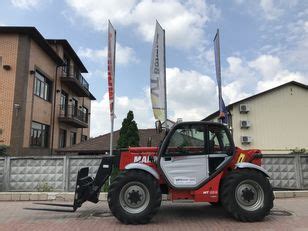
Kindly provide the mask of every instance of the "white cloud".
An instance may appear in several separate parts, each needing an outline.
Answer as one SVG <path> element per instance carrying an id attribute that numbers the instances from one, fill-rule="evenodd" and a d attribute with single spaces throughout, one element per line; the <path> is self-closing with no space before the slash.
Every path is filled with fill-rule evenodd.
<path id="1" fill-rule="evenodd" d="M 167 68 L 167 82 L 168 118 L 175 121 L 179 118 L 183 118 L 185 121 L 194 120 L 201 120 L 208 114 L 212 112 L 216 109 L 218 103 L 215 82 L 209 77 L 197 72 L 189 70 L 181 70 L 178 68 Z M 140 98 L 130 98 L 126 96 L 120 96 L 116 97 L 115 110 L 117 117 L 115 121 L 115 129 L 120 129 L 122 121 L 126 116 L 128 110 L 134 110 L 135 119 L 139 128 L 145 128 L 154 127 L 154 123 L 155 121 L 152 113 L 150 97 L 149 94 L 150 91 L 148 87 Z M 109 106 L 107 93 L 105 94 L 102 100 L 92 102 L 91 123 L 91 136 L 96 136 L 110 131 Z"/>
<path id="2" fill-rule="evenodd" d="M 270 79 L 274 76 L 280 71 L 282 67 L 281 66 L 280 59 L 271 55 L 261 55 L 256 59 L 250 62 L 249 63 L 248 65 L 252 68 L 259 72 L 263 78 L 267 78 Z"/>
<path id="3" fill-rule="evenodd" d="M 12 5 L 18 8 L 30 10 L 30 9 L 37 8 L 41 5 L 46 4 L 46 2 L 50 2 L 52 0 L 42 0 L 44 1 L 40 0 L 11 0 Z"/>
<path id="4" fill-rule="evenodd" d="M 219 17 L 220 11 L 212 5 L 206 4 L 205 1 L 199 0 L 182 1 L 178 0 L 170 0 L 166 1 L 160 0 L 156 1 L 152 0 L 143 0 L 139 1 L 127 0 L 125 1 L 121 0 L 107 1 L 91 0 L 87 1 L 79 0 L 67 0 L 67 4 L 76 12 L 77 16 L 81 16 L 87 19 L 94 28 L 98 30 L 106 30 L 107 24 L 107 20 L 110 19 L 115 26 L 119 25 L 124 26 L 132 26 L 142 37 L 146 41 L 152 41 L 154 32 L 155 19 L 157 19 L 166 30 L 166 36 L 167 44 L 175 47 L 186 48 L 197 46 L 203 39 L 203 30 L 207 21 Z"/>
<path id="5" fill-rule="evenodd" d="M 308 46 L 308 23 L 307 16 L 308 18 L 308 13 L 306 13 L 305 19 L 300 19 L 295 22 L 290 22 L 292 23 L 287 24 L 287 33 L 286 31 L 287 36 L 283 37 L 283 38 L 288 45 L 287 49 L 280 51 L 285 58 L 289 65 L 297 67 L 297 69 L 301 69 L 307 71 L 308 71 L 308 68 L 305 62 L 301 62 L 308 59 L 308 52 L 307 54 Z M 292 41 L 290 38 L 292 34 Z"/>
<path id="6" fill-rule="evenodd" d="M 308 78 L 303 73 L 297 72 L 293 72 L 283 67 L 279 58 L 271 55 L 261 55 L 252 60 L 247 61 L 239 57 L 227 57 L 228 67 L 222 72 L 225 77 L 223 87 L 223 93 L 226 104 L 234 102 L 252 95 L 269 89 L 293 80 L 307 84 Z M 217 88 L 216 80 L 193 70 L 182 70 L 175 67 L 173 68 L 167 68 L 166 72 L 167 76 L 167 88 L 168 118 L 175 121 L 180 117 L 185 121 L 196 121 L 204 118 L 218 109 Z M 139 128 L 145 128 L 154 127 L 154 118 L 152 113 L 148 86 L 142 96 L 130 98 L 126 96 L 120 96 L 116 97 L 115 110 L 118 118 L 115 121 L 115 129 L 119 129 L 124 118 L 129 110 L 133 110 Z M 101 101 L 95 101 L 92 103 L 91 126 L 91 136 L 96 136 L 110 131 L 109 106 L 107 93 Z"/>
<path id="7" fill-rule="evenodd" d="M 227 77 L 227 84 L 224 85 L 223 90 L 224 96 L 227 103 L 234 102 L 244 98 L 250 95 L 258 93 L 280 85 L 290 81 L 296 81 L 307 84 L 308 82 L 308 78 L 303 73 L 297 72 L 293 72 L 287 69 L 282 65 L 281 61 L 278 57 L 270 55 L 261 55 L 254 59 L 250 61 L 246 61 L 238 57 L 230 57 L 226 59 L 229 65 L 227 69 L 223 71 L 223 76 Z"/>
<path id="8" fill-rule="evenodd" d="M 291 81 L 296 81 L 304 83 L 308 81 L 307 80 L 302 73 L 296 72 L 292 72 L 284 68 L 283 67 L 279 58 L 269 55 L 261 55 L 256 59 L 252 61 L 248 64 L 251 68 L 257 72 L 261 78 L 261 79 L 257 84 L 257 91 L 263 91 L 282 84 Z"/>
<path id="9" fill-rule="evenodd" d="M 131 47 L 123 46 L 117 42 L 116 47 L 116 63 L 119 64 L 123 64 L 125 65 L 131 63 L 135 63 L 139 62 L 139 61 L 136 56 L 135 52 Z M 105 48 L 100 50 L 95 50 L 90 48 L 86 48 L 80 47 L 77 53 L 81 57 L 86 58 L 91 60 L 95 62 L 101 62 L 102 60 L 107 58 L 107 53 L 108 49 L 106 46 Z"/>
<path id="10" fill-rule="evenodd" d="M 270 20 L 276 19 L 283 14 L 283 10 L 278 8 L 277 6 L 278 5 L 274 3 L 274 0 L 260 0 L 260 6 L 264 12 L 266 18 Z"/>
<path id="11" fill-rule="evenodd" d="M 293 7 L 297 5 L 298 1 L 299 0 L 287 0 L 289 1 L 281 0 L 261 0 L 257 1 L 253 0 L 234 0 L 237 4 L 241 4 L 244 5 L 244 3 L 246 8 L 247 6 L 247 11 L 254 16 L 258 15 L 259 16 L 266 19 L 271 21 L 279 19 L 282 16 L 287 12 Z M 260 11 L 263 14 L 259 15 Z"/>
<path id="12" fill-rule="evenodd" d="M 181 70 L 178 68 L 167 68 L 167 92 L 169 116 L 172 120 L 177 120 L 177 118 L 181 118 L 186 121 L 191 120 L 200 120 L 213 111 L 218 102 L 217 97 L 215 82 L 208 76 L 202 74 L 195 71 L 189 70 Z"/>
<path id="13" fill-rule="evenodd" d="M 117 117 L 114 122 L 115 122 L 114 127 L 115 130 L 120 129 L 123 120 L 126 116 L 128 111 L 131 110 L 134 112 L 135 120 L 139 128 L 149 128 L 154 126 L 154 119 L 152 115 L 151 108 L 149 102 L 149 98 L 145 92 L 144 94 L 145 98 L 130 98 L 126 96 L 117 96 L 115 103 L 115 113 Z M 101 101 L 93 101 L 91 108 L 91 137 L 94 137 L 110 132 L 110 125 L 109 104 L 109 100 L 108 93 L 106 93 Z"/>
<path id="14" fill-rule="evenodd" d="M 88 1 L 80 0 L 66 0 L 67 4 L 75 11 L 77 15 L 85 18 L 93 25 L 95 29 L 100 30 L 107 30 L 107 22 L 110 18 L 115 25 L 120 24 L 125 24 L 130 23 L 131 19 L 131 11 L 136 3 L 136 0 L 114 0 L 110 1 L 92 0 L 86 0 Z"/>

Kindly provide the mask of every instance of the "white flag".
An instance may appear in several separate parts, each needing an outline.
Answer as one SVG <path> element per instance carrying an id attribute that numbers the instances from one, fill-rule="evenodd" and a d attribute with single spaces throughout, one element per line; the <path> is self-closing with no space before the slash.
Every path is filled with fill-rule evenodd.
<path id="1" fill-rule="evenodd" d="M 150 78 L 151 98 L 153 111 L 155 119 L 159 120 L 163 122 L 167 120 L 166 115 L 167 110 L 166 99 L 166 82 L 165 59 L 165 32 L 162 28 L 158 22 L 156 22 L 156 26 L 153 45 L 152 52 L 152 56 L 150 70 Z"/>

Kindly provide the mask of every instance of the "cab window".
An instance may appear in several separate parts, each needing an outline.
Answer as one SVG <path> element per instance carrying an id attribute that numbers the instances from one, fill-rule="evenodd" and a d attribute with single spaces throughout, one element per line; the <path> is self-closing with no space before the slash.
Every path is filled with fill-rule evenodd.
<path id="1" fill-rule="evenodd" d="M 193 155 L 204 154 L 205 152 L 204 131 L 204 127 L 199 125 L 183 125 L 185 126 L 178 127 L 173 134 L 169 141 L 168 147 L 167 147 L 166 151 L 166 155 Z"/>
<path id="2" fill-rule="evenodd" d="M 231 154 L 230 152 L 233 151 L 229 148 L 231 147 L 229 138 L 225 130 L 226 129 L 223 129 L 219 126 L 209 126 L 209 153 L 213 154 L 217 153 L 222 154 L 220 153 Z"/>

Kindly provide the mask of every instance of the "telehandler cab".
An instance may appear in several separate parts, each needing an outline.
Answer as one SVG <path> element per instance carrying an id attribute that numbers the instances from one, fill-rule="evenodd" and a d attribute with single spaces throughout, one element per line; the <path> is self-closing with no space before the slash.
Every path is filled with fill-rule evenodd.
<path id="1" fill-rule="evenodd" d="M 88 176 L 89 168 L 83 168 L 79 170 L 76 185 L 74 205 L 74 211 L 86 201 L 97 203 L 101 188 L 110 175 L 113 166 L 118 166 L 121 172 L 111 183 L 108 192 L 108 202 L 111 212 L 117 219 L 126 224 L 147 224 L 157 212 L 161 204 L 162 194 L 167 194 L 167 198 L 172 201 L 183 200 L 198 202 L 208 202 L 212 204 L 220 204 L 236 219 L 242 221 L 259 221 L 268 215 L 273 206 L 274 194 L 268 179 L 269 175 L 261 166 L 262 153 L 258 150 L 242 150 L 236 147 L 227 127 L 219 123 L 205 122 L 181 122 L 172 127 L 163 140 L 160 147 L 132 147 L 120 153 L 120 158 L 117 162 L 114 156 L 103 157 L 95 178 Z"/>

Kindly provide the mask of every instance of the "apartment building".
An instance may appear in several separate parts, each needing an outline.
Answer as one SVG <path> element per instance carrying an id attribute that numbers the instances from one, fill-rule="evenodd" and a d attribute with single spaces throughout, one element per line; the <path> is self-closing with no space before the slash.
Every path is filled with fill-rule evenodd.
<path id="1" fill-rule="evenodd" d="M 256 148 L 261 150 L 265 154 L 286 154 L 296 150 L 304 149 L 308 150 L 308 141 L 307 136 L 308 124 L 306 120 L 308 112 L 308 86 L 298 82 L 292 81 L 271 89 L 233 103 L 227 106 L 228 110 L 230 114 L 229 119 L 229 126 L 232 132 L 235 144 L 239 147 L 245 149 L 249 149 Z M 218 121 L 219 112 L 218 111 L 203 119 L 207 121 Z"/>
<path id="2" fill-rule="evenodd" d="M 35 27 L 0 27 L 0 145 L 9 145 L 9 155 L 53 155 L 57 149 L 76 144 L 88 139 L 90 132 L 90 122 L 91 100 L 95 100 L 89 89 L 89 85 L 81 73 L 87 73 L 87 70 L 67 40 L 45 39 Z"/>

